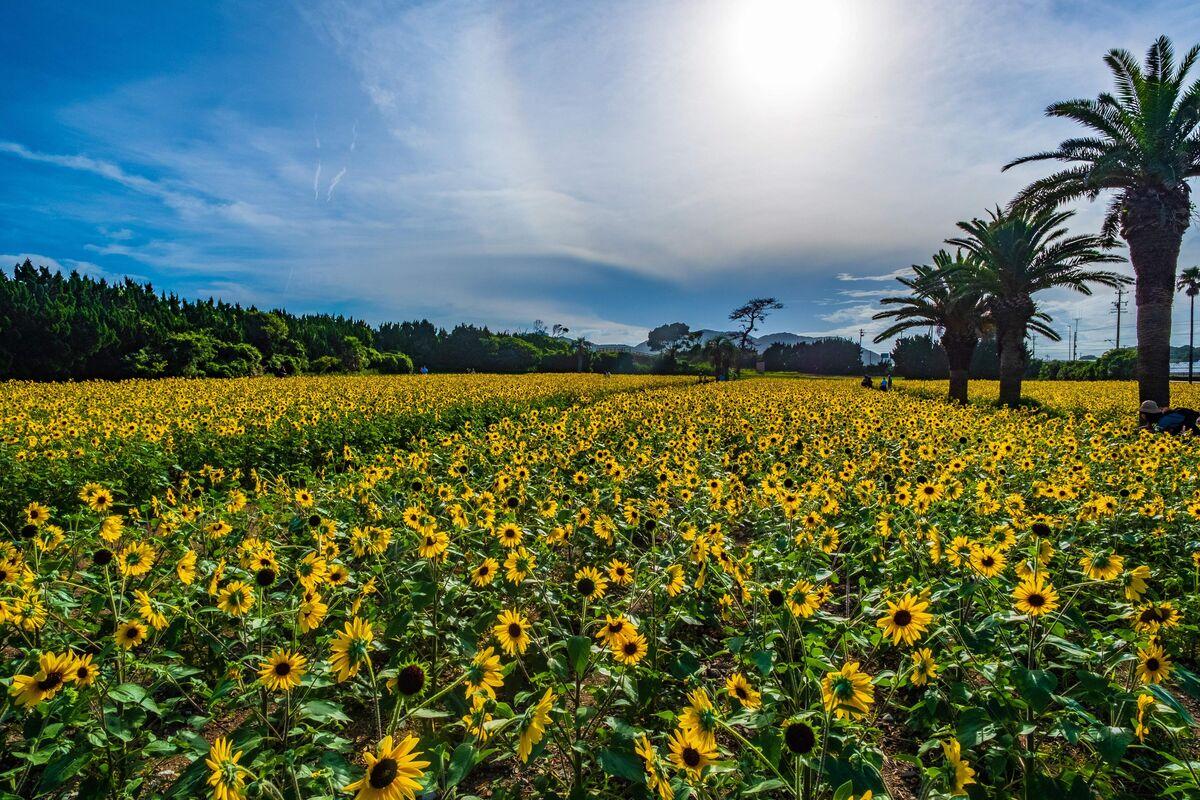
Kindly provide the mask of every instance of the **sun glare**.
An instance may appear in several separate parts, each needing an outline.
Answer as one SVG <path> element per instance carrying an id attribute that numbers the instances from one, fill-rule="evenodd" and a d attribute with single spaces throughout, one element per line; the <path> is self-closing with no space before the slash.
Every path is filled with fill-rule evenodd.
<path id="1" fill-rule="evenodd" d="M 838 55 L 845 51 L 848 23 L 846 6 L 837 2 L 822 2 L 818 0 L 742 0 L 732 6 L 731 17 L 726 24 L 728 51 L 727 67 L 740 90 L 755 99 L 773 104 L 787 104 L 814 95 L 830 80 L 838 67 L 845 67 Z"/>

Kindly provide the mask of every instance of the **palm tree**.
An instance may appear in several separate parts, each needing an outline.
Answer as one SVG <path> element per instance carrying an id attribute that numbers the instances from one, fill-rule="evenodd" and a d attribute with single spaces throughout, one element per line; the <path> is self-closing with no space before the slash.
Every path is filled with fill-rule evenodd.
<path id="1" fill-rule="evenodd" d="M 1200 80 L 1185 85 L 1186 76 L 1200 55 L 1200 44 L 1188 51 L 1176 69 L 1172 43 L 1162 36 L 1148 50 L 1144 70 L 1127 50 L 1111 50 L 1104 59 L 1114 77 L 1115 94 L 1101 93 L 1095 101 L 1079 99 L 1056 103 L 1048 107 L 1046 115 L 1071 119 L 1094 131 L 1094 135 L 1064 140 L 1057 149 L 1017 159 L 1003 168 L 1037 160 L 1058 160 L 1072 166 L 1037 181 L 1019 193 L 1013 203 L 1031 203 L 1043 209 L 1084 197 L 1094 200 L 1105 190 L 1117 192 L 1107 211 L 1102 234 L 1111 239 L 1118 233 L 1126 241 L 1136 280 L 1139 399 L 1169 404 L 1170 330 L 1176 268 L 1183 235 L 1189 225 L 1192 206 L 1187 180 L 1200 174 Z"/>
<path id="2" fill-rule="evenodd" d="M 703 345 L 703 354 L 712 364 L 715 378 L 720 379 L 723 375 L 727 377 L 730 367 L 734 365 L 740 352 L 738 346 L 729 338 L 725 336 L 716 336 Z"/>
<path id="3" fill-rule="evenodd" d="M 1177 290 L 1185 292 L 1190 301 L 1189 319 L 1188 375 L 1188 382 L 1192 384 L 1193 378 L 1194 346 L 1194 310 L 1195 298 L 1200 292 L 1200 266 L 1193 266 L 1186 269 L 1180 274 L 1177 284 Z"/>
<path id="4" fill-rule="evenodd" d="M 985 325 L 985 299 L 981 292 L 965 287 L 965 279 L 973 266 L 969 257 L 964 257 L 961 251 L 952 256 L 943 249 L 933 255 L 933 265 L 912 265 L 913 277 L 898 277 L 899 282 L 913 292 L 909 296 L 884 298 L 880 303 L 897 307 L 875 314 L 874 319 L 895 319 L 895 323 L 873 339 L 876 344 L 906 330 L 937 325 L 942 331 L 940 341 L 947 357 L 950 381 L 948 399 L 953 402 L 966 403 L 968 399 L 969 366 Z"/>
<path id="5" fill-rule="evenodd" d="M 1039 310 L 1032 296 L 1037 292 L 1062 286 L 1090 296 L 1092 283 L 1114 287 L 1127 283 L 1129 279 L 1115 272 L 1086 269 L 1090 264 L 1122 262 L 1121 256 L 1103 252 L 1107 242 L 1103 236 L 1087 235 L 1069 236 L 1063 224 L 1074 215 L 1074 211 L 1034 210 L 1028 206 L 1019 205 L 1006 210 L 988 211 L 989 219 L 957 223 L 966 236 L 948 239 L 947 243 L 965 250 L 971 260 L 959 269 L 963 290 L 982 293 L 988 314 L 996 328 L 1000 359 L 1000 403 L 1016 408 L 1020 401 L 1022 377 L 1026 366 L 1025 338 L 1030 329 L 1056 341 L 1061 337 L 1048 326 L 1050 318 Z"/>
<path id="6" fill-rule="evenodd" d="M 584 371 L 584 365 L 585 357 L 590 351 L 590 343 L 586 338 L 581 336 L 575 339 L 572 343 L 577 362 L 577 371 L 580 372 Z"/>

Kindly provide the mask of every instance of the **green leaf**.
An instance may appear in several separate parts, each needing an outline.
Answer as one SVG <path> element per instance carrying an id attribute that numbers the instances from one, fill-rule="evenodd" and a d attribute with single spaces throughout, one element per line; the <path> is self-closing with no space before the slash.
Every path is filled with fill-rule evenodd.
<path id="1" fill-rule="evenodd" d="M 751 659 L 757 667 L 762 675 L 766 676 L 771 673 L 773 661 L 773 654 L 769 651 L 765 650 L 761 650 L 754 653 L 751 657 Z"/>
<path id="2" fill-rule="evenodd" d="M 1158 700 L 1171 707 L 1180 718 L 1188 725 L 1193 727 L 1197 726 L 1197 721 L 1193 716 L 1168 689 L 1159 684 L 1151 684 L 1147 687 L 1155 696 Z"/>
<path id="3" fill-rule="evenodd" d="M 447 788 L 455 786 L 469 773 L 476 763 L 474 746 L 470 743 L 464 743 L 457 746 L 451 757 L 450 762 L 445 774 Z"/>
<path id="4" fill-rule="evenodd" d="M 1057 684 L 1057 679 L 1054 674 L 1046 670 L 1030 670 L 1018 666 L 1013 671 L 1013 678 L 1020 695 L 1037 711 L 1041 711 L 1046 707 Z"/>
<path id="5" fill-rule="evenodd" d="M 108 693 L 109 698 L 117 702 L 121 702 L 139 704 L 146 698 L 146 691 L 140 685 L 129 683 L 124 683 L 110 689 Z"/>
<path id="6" fill-rule="evenodd" d="M 772 791 L 777 789 L 786 788 L 787 784 L 777 779 L 774 778 L 765 780 L 742 792 L 743 795 L 750 795 L 768 791 Z"/>
<path id="7" fill-rule="evenodd" d="M 1105 761 L 1112 765 L 1118 764 L 1122 759 L 1127 748 L 1134 738 L 1132 731 L 1118 727 L 1102 726 L 1091 730 L 1091 737 L 1098 752 Z"/>
<path id="8" fill-rule="evenodd" d="M 848 800 L 851 796 L 853 792 L 853 781 L 845 781 L 835 792 L 833 796 L 833 800 Z"/>
<path id="9" fill-rule="evenodd" d="M 607 750 L 600 751 L 599 761 L 604 772 L 615 777 L 620 777 L 638 784 L 644 783 L 644 773 L 641 766 L 633 755 Z"/>
<path id="10" fill-rule="evenodd" d="M 586 636 L 572 636 L 567 641 L 568 658 L 572 671 L 578 676 L 583 676 L 586 670 L 591 650 L 591 639 Z"/>
<path id="11" fill-rule="evenodd" d="M 340 722 L 349 722 L 350 720 L 339 705 L 323 700 L 311 700 L 299 706 L 298 713 L 300 717 L 319 722 L 335 721 Z"/>

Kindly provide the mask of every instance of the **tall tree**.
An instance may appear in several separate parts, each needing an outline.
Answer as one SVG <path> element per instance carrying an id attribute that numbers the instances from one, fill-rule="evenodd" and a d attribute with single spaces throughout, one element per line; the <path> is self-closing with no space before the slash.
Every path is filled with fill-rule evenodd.
<path id="1" fill-rule="evenodd" d="M 739 354 L 747 351 L 748 340 L 758 324 L 765 321 L 771 311 L 783 309 L 783 304 L 773 297 L 754 298 L 730 313 L 729 319 L 741 324 L 739 335 L 738 348 Z"/>
<path id="2" fill-rule="evenodd" d="M 904 331 L 936 325 L 941 331 L 940 342 L 945 352 L 949 370 L 948 400 L 965 404 L 968 400 L 969 369 L 974 353 L 985 327 L 986 307 L 984 294 L 969 284 L 969 275 L 975 266 L 972 259 L 960 252 L 952 256 L 944 249 L 933 255 L 933 265 L 912 265 L 913 276 L 900 276 L 897 280 L 911 292 L 908 296 L 887 297 L 880 301 L 885 306 L 895 306 L 873 316 L 874 320 L 892 319 L 896 322 L 873 339 L 875 343 L 891 338 Z"/>
<path id="3" fill-rule="evenodd" d="M 1193 383 L 1194 343 L 1194 310 L 1195 298 L 1200 292 L 1200 266 L 1193 266 L 1186 269 L 1181 273 L 1177 283 L 1177 290 L 1185 292 L 1189 299 L 1190 306 L 1189 311 L 1188 377 L 1188 382 Z"/>
<path id="4" fill-rule="evenodd" d="M 988 212 L 989 219 L 957 223 L 966 236 L 948 239 L 947 243 L 965 250 L 971 260 L 958 271 L 965 291 L 977 292 L 984 296 L 985 307 L 996 328 L 1000 355 L 1000 402 L 1011 407 L 1019 405 L 1027 355 L 1024 339 L 1030 329 L 1056 341 L 1061 337 L 1048 326 L 1049 317 L 1039 310 L 1032 295 L 1047 289 L 1063 287 L 1091 295 L 1090 283 L 1115 287 L 1130 280 L 1116 272 L 1087 269 L 1093 264 L 1121 262 L 1121 256 L 1105 252 L 1107 239 L 1094 235 L 1069 235 L 1063 224 L 1074 215 L 1074 211 L 1034 210 L 1028 206 L 1018 205 L 1007 210 L 997 209 Z"/>
<path id="5" fill-rule="evenodd" d="M 1192 206 L 1187 180 L 1200 174 L 1200 81 L 1185 82 L 1200 53 L 1200 44 L 1190 49 L 1176 67 L 1172 43 L 1164 35 L 1149 48 L 1143 68 L 1127 50 L 1111 50 L 1104 59 L 1113 75 L 1116 93 L 1102 92 L 1095 101 L 1079 99 L 1049 105 L 1046 114 L 1073 120 L 1092 130 L 1092 135 L 1064 140 L 1057 149 L 1020 158 L 1006 165 L 1004 170 L 1030 161 L 1057 160 L 1073 165 L 1035 182 L 1019 193 L 1014 202 L 1046 208 L 1084 197 L 1094 200 L 1105 190 L 1117 193 L 1108 207 L 1102 234 L 1113 239 L 1118 232 L 1128 245 L 1136 281 L 1139 399 L 1169 404 L 1170 329 L 1177 263 L 1183 235 L 1189 225 Z"/>
<path id="6" fill-rule="evenodd" d="M 713 366 L 714 376 L 719 379 L 723 377 L 727 378 L 729 370 L 736 362 L 740 351 L 730 338 L 723 336 L 717 336 L 707 341 L 703 346 L 703 353 Z"/>

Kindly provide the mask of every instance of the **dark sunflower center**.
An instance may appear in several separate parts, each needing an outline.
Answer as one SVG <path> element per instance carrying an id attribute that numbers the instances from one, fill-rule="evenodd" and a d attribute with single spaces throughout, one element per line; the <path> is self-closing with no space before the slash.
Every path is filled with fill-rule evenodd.
<path id="1" fill-rule="evenodd" d="M 398 772 L 398 766 L 396 760 L 389 758 L 384 758 L 377 762 L 372 768 L 369 775 L 369 785 L 375 789 L 383 789 L 391 785 L 397 776 Z"/>
<path id="2" fill-rule="evenodd" d="M 772 606 L 780 606 L 784 601 L 784 593 L 778 589 L 771 589 L 768 595 L 768 600 Z"/>
<path id="3" fill-rule="evenodd" d="M 55 689 L 63 683 L 63 676 L 59 671 L 48 672 L 45 678 L 39 681 L 37 685 L 40 690 L 45 691 L 49 691 Z"/>
<path id="4" fill-rule="evenodd" d="M 283 661 L 275 664 L 274 671 L 277 676 L 281 677 L 285 677 L 291 673 L 292 667 L 290 663 L 286 661 Z"/>
<path id="5" fill-rule="evenodd" d="M 1037 608 L 1043 606 L 1045 603 L 1045 597 L 1039 593 L 1032 593 L 1027 597 L 1026 601 L 1029 606 Z"/>
<path id="6" fill-rule="evenodd" d="M 912 623 L 912 614 L 907 610 L 901 609 L 894 612 L 893 621 L 894 625 L 900 627 L 904 627 Z"/>
<path id="7" fill-rule="evenodd" d="M 624 622 L 617 622 L 609 625 L 609 629 L 610 635 L 619 635 L 623 629 Z"/>
<path id="8" fill-rule="evenodd" d="M 85 681 L 89 678 L 90 674 L 90 668 L 86 666 L 79 666 L 76 671 L 76 676 L 77 680 L 81 681 Z"/>
<path id="9" fill-rule="evenodd" d="M 507 630 L 508 634 L 511 639 L 517 639 L 521 638 L 523 631 L 522 626 L 517 623 L 510 623 Z"/>
<path id="10" fill-rule="evenodd" d="M 985 556 L 981 561 L 982 566 L 986 568 L 990 568 L 994 566 L 995 562 L 994 558 L 990 556 Z"/>
<path id="11" fill-rule="evenodd" d="M 623 645 L 623 650 L 626 656 L 631 656 L 636 655 L 639 649 L 637 643 L 631 640 L 625 642 Z"/>
<path id="12" fill-rule="evenodd" d="M 596 586 L 594 580 L 588 577 L 584 577 L 579 580 L 577 584 L 577 589 L 581 595 L 589 596 L 595 592 Z"/>
<path id="13" fill-rule="evenodd" d="M 138 639 L 140 636 L 140 630 L 137 626 L 132 626 L 126 630 L 126 638 L 133 640 L 134 639 Z"/>
<path id="14" fill-rule="evenodd" d="M 266 587 L 272 585 L 276 578 L 276 573 L 271 568 L 263 568 L 258 571 L 256 575 L 256 583 L 260 586 Z"/>
<path id="15" fill-rule="evenodd" d="M 741 699 L 745 699 L 747 696 L 747 692 L 745 688 L 741 686 L 737 686 L 735 690 L 737 696 Z"/>
<path id="16" fill-rule="evenodd" d="M 1157 672 L 1160 668 L 1161 665 L 1159 659 L 1152 657 L 1147 660 L 1145 665 L 1147 670 L 1151 672 Z"/>
<path id="17" fill-rule="evenodd" d="M 1142 611 L 1140 618 L 1141 621 L 1147 623 L 1160 622 L 1163 620 L 1163 616 L 1157 608 L 1151 607 Z"/>
<path id="18" fill-rule="evenodd" d="M 787 726 L 784 735 L 786 745 L 791 752 L 802 755 L 811 751 L 815 743 L 815 734 L 812 728 L 803 722 L 795 722 Z"/>
<path id="19" fill-rule="evenodd" d="M 682 759 L 689 768 L 694 768 L 698 767 L 701 761 L 701 755 L 698 750 L 690 746 L 686 746 L 683 750 L 681 754 Z"/>
<path id="20" fill-rule="evenodd" d="M 479 568 L 478 573 L 481 576 L 485 576 L 489 573 L 490 569 L 487 565 L 484 565 Z"/>
<path id="21" fill-rule="evenodd" d="M 415 664 L 404 667 L 397 676 L 397 688 L 403 695 L 410 696 L 419 693 L 424 687 L 426 677 L 423 668 Z"/>

